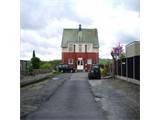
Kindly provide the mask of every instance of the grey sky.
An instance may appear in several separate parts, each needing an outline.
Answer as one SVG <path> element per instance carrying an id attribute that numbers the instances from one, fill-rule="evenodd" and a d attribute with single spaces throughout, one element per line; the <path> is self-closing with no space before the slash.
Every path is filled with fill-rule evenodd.
<path id="1" fill-rule="evenodd" d="M 21 59 L 31 59 L 33 49 L 35 50 L 38 57 L 43 60 L 47 60 L 60 59 L 61 57 L 61 50 L 60 46 L 62 38 L 62 34 L 63 28 L 77 28 L 78 24 L 82 24 L 82 28 L 97 28 L 99 37 L 100 47 L 100 57 L 106 58 L 110 58 L 110 52 L 112 48 L 120 42 L 124 45 L 134 40 L 139 40 L 139 10 L 140 6 L 139 4 L 139 0 L 21 0 Z"/>

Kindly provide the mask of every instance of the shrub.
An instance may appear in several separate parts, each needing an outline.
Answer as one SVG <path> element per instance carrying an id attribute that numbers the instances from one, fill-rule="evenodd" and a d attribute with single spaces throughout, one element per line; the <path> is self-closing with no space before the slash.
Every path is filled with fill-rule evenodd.
<path id="1" fill-rule="evenodd" d="M 107 71 L 105 66 L 101 67 L 100 68 L 101 76 L 103 77 L 107 75 Z"/>
<path id="2" fill-rule="evenodd" d="M 51 69 L 52 67 L 53 66 L 49 63 L 44 63 L 40 65 L 40 69 Z"/>

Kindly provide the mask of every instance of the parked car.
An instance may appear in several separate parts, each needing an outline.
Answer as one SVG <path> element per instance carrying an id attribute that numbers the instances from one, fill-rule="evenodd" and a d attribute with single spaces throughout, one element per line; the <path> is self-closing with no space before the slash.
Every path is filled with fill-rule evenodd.
<path id="1" fill-rule="evenodd" d="M 100 79 L 101 77 L 100 66 L 97 64 L 92 64 L 91 68 L 88 73 L 88 78 L 91 79 Z"/>
<path id="2" fill-rule="evenodd" d="M 59 64 L 58 67 L 58 71 L 63 73 L 68 72 L 74 72 L 75 70 L 67 64 Z"/>

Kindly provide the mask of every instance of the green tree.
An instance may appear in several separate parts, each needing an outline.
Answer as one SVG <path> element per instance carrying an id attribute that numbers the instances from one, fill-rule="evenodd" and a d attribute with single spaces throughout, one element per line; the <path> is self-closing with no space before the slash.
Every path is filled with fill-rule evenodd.
<path id="1" fill-rule="evenodd" d="M 46 63 L 48 62 L 44 63 L 40 65 L 40 69 L 51 69 L 52 68 L 52 64 L 50 63 Z"/>
<path id="2" fill-rule="evenodd" d="M 126 57 L 124 52 L 123 51 L 120 55 L 119 59 L 121 60 Z"/>
<path id="3" fill-rule="evenodd" d="M 104 64 L 102 65 L 111 64 L 112 63 L 112 59 L 110 59 L 100 58 L 99 60 L 99 64 Z"/>
<path id="4" fill-rule="evenodd" d="M 33 55 L 31 59 L 32 68 L 35 69 L 39 69 L 40 67 L 40 60 L 37 56 L 36 58 L 35 51 L 33 49 Z"/>
<path id="5" fill-rule="evenodd" d="M 35 54 L 35 50 L 33 50 L 33 53 L 32 58 L 36 57 Z"/>

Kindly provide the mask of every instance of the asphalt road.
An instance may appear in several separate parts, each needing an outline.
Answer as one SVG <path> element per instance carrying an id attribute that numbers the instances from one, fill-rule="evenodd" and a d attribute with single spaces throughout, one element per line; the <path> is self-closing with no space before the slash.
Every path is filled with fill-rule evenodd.
<path id="1" fill-rule="evenodd" d="M 26 117 L 26 120 L 105 120 L 104 115 L 101 109 L 99 108 L 94 99 L 94 97 L 91 92 L 89 84 L 87 80 L 87 73 L 73 73 L 70 79 L 67 80 L 56 92 L 53 96 L 36 111 L 32 113 Z"/>

